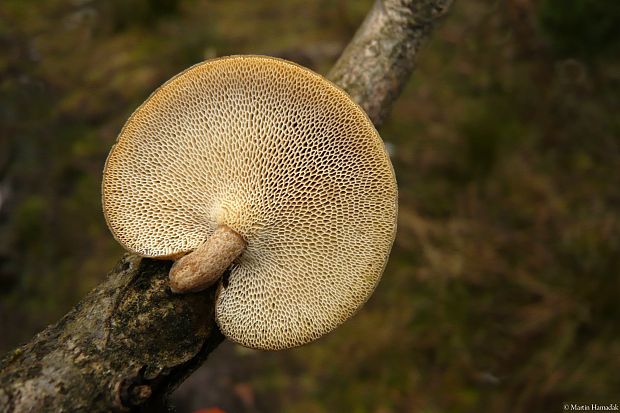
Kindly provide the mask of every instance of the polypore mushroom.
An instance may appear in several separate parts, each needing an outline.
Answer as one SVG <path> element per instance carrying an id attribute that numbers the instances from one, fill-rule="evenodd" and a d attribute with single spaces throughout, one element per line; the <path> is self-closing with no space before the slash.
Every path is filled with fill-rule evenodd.
<path id="1" fill-rule="evenodd" d="M 199 291 L 218 281 L 226 270 L 226 280 L 220 282 L 216 304 L 216 320 L 225 336 L 243 345 L 263 349 L 279 349 L 300 345 L 322 336 L 350 317 L 368 299 L 382 274 L 395 235 L 397 208 L 397 189 L 393 170 L 381 139 L 365 113 L 342 90 L 314 72 L 284 60 L 258 56 L 235 56 L 207 61 L 191 67 L 162 85 L 130 116 L 106 162 L 102 187 L 104 215 L 114 236 L 126 249 L 147 257 L 177 260 L 170 271 L 170 285 L 175 292 Z"/>

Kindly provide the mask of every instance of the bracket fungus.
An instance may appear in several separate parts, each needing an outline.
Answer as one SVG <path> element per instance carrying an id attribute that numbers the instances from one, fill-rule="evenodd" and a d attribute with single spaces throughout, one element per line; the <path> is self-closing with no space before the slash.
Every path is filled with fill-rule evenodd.
<path id="1" fill-rule="evenodd" d="M 102 184 L 104 214 L 114 237 L 127 249 L 145 257 L 176 260 L 170 272 L 170 285 L 174 292 L 200 291 L 219 281 L 216 304 L 216 321 L 226 337 L 248 347 L 273 350 L 301 345 L 322 336 L 349 318 L 371 295 L 384 269 L 396 232 L 397 190 L 393 168 L 378 133 L 362 109 L 334 84 L 310 70 L 284 60 L 260 56 L 233 56 L 201 62 L 172 78 L 152 94 L 128 119 L 107 159 Z"/>

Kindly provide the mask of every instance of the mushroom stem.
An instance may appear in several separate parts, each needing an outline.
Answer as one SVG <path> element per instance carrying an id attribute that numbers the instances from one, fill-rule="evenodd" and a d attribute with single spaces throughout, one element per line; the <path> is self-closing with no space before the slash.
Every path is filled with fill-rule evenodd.
<path id="1" fill-rule="evenodd" d="M 246 248 L 246 243 L 240 234 L 226 226 L 219 226 L 209 238 L 195 250 L 176 261 L 169 272 L 170 286 L 173 292 L 178 293 L 197 292 L 207 288 L 215 283 L 232 263 Z"/>

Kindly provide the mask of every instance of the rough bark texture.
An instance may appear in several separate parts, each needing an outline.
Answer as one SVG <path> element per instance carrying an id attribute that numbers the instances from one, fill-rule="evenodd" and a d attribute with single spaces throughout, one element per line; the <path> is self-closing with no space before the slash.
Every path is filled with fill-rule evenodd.
<path id="1" fill-rule="evenodd" d="M 145 259 L 134 255 L 126 255 L 111 272 L 106 281 L 91 292 L 61 320 L 37 335 L 31 342 L 7 355 L 0 364 L 0 412 L 53 412 L 164 411 L 165 397 L 205 360 L 207 355 L 224 339 L 214 323 L 214 289 L 195 294 L 179 295 L 173 294 L 168 287 L 168 273 L 171 262 Z"/>
<path id="2" fill-rule="evenodd" d="M 200 293 L 176 296 L 170 290 L 167 278 L 171 263 L 125 255 L 103 283 L 90 293 L 61 320 L 36 336 L 28 343 L 5 356 L 0 363 L 0 412 L 55 412 L 166 411 L 166 397 L 188 376 L 205 361 L 208 355 L 224 338 L 214 322 L 214 305 L 215 287 Z M 451 0 L 386 0 L 377 1 L 364 23 L 330 74 L 330 78 L 346 90 L 367 112 L 377 126 L 381 123 L 410 75 L 419 47 L 428 36 L 436 20 L 446 12 Z"/>
<path id="3" fill-rule="evenodd" d="M 329 74 L 329 78 L 344 89 L 356 102 L 362 106 L 377 128 L 383 123 L 394 101 L 399 95 L 410 76 L 413 70 L 416 56 L 421 46 L 428 38 L 434 25 L 447 11 L 453 0 L 377 0 L 363 23 Z"/>

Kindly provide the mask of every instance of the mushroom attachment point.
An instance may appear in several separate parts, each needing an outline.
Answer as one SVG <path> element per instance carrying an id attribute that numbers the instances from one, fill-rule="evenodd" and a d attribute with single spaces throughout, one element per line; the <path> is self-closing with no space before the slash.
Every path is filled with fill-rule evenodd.
<path id="1" fill-rule="evenodd" d="M 193 292 L 203 290 L 214 284 L 231 264 L 243 251 L 246 245 L 244 240 L 238 233 L 226 226 L 218 226 L 211 236 L 193 252 L 181 258 L 174 263 L 170 271 L 170 285 L 173 292 Z"/>
<path id="2" fill-rule="evenodd" d="M 393 168 L 379 135 L 362 109 L 334 84 L 310 70 L 284 60 L 261 56 L 232 56 L 199 63 L 171 79 L 153 93 L 128 119 L 107 159 L 103 175 L 102 196 L 104 215 L 113 235 L 126 249 L 146 257 L 176 260 L 170 271 L 170 286 L 174 292 L 193 292 L 217 283 L 216 320 L 225 337 L 251 348 L 275 350 L 301 345 L 325 335 L 356 312 L 376 287 L 386 263 L 396 233 L 397 189 Z"/>

